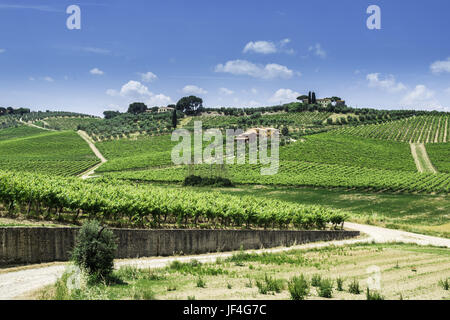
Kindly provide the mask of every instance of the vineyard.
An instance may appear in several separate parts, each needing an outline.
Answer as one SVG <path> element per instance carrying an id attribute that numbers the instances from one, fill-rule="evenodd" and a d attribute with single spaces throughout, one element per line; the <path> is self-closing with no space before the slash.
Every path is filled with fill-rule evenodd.
<path id="1" fill-rule="evenodd" d="M 343 165 L 350 166 L 381 169 L 398 170 L 416 171 L 416 167 L 412 158 L 409 145 L 405 143 L 367 139 L 357 137 L 336 135 L 328 133 L 324 133 L 315 135 L 304 137 L 304 141 L 290 144 L 280 149 L 280 160 L 296 161 Z"/>
<path id="2" fill-rule="evenodd" d="M 430 159 L 433 164 L 439 172 L 443 172 L 450 173 L 450 143 L 437 143 L 433 144 L 427 144 L 426 147 L 427 152 Z"/>
<path id="3" fill-rule="evenodd" d="M 390 140 L 404 142 L 427 143 L 435 143 L 450 142 L 450 115 L 446 114 L 446 115 L 437 116 L 433 115 L 421 116 L 417 116 L 405 119 L 383 123 L 384 124 L 375 124 L 347 127 L 332 132 L 338 134 L 357 136 L 368 138 Z"/>
<path id="4" fill-rule="evenodd" d="M 0 116 L 0 129 L 10 128 L 11 127 L 15 127 L 19 125 L 19 122 L 17 117 L 16 116 L 4 115 L 5 116 Z"/>
<path id="5" fill-rule="evenodd" d="M 99 161 L 92 152 L 87 144 L 74 132 L 50 132 L 31 127 L 21 126 L 17 128 L 12 128 L 0 131 L 0 163 L 2 169 L 33 172 L 49 173 L 64 176 L 76 175 L 95 165 Z M 13 136 L 17 138 L 10 138 Z"/>
<path id="6" fill-rule="evenodd" d="M 347 214 L 339 210 L 328 209 L 320 206 L 293 204 L 275 200 L 267 200 L 249 196 L 240 197 L 213 192 L 201 192 L 197 190 L 146 186 L 137 186 L 109 180 L 100 180 L 89 182 L 74 178 L 63 178 L 34 174 L 5 172 L 0 170 L 0 201 L 11 216 L 18 212 L 26 212 L 28 216 L 65 219 L 75 221 L 83 217 L 95 217 L 113 225 L 131 225 L 139 227 L 202 227 L 212 227 L 279 228 L 324 229 L 329 222 L 336 227 L 345 221 Z"/>
<path id="7" fill-rule="evenodd" d="M 437 193 L 447 194 L 450 190 L 450 174 L 444 173 L 430 174 L 410 171 L 388 170 L 337 165 L 312 163 L 296 161 L 281 161 L 278 174 L 270 176 L 261 176 L 259 165 L 230 165 L 226 167 L 227 177 L 237 184 L 274 185 L 287 186 L 305 186 L 331 188 L 357 189 L 371 191 Z M 129 171 L 105 173 L 105 177 L 110 177 L 135 181 L 180 182 L 188 175 L 190 169 L 186 166 L 162 168 L 134 171 Z M 196 166 L 196 175 L 202 175 L 206 176 L 214 174 L 208 165 Z"/>

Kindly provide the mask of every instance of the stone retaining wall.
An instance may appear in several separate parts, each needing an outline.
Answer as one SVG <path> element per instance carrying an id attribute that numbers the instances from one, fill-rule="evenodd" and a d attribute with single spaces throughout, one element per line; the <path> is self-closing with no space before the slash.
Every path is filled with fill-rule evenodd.
<path id="1" fill-rule="evenodd" d="M 129 258 L 159 256 L 168 256 L 176 254 L 199 254 L 203 253 L 244 249 L 255 249 L 290 245 L 319 241 L 344 239 L 359 236 L 359 231 L 347 231 L 341 230 L 327 231 L 241 230 L 199 230 L 195 229 L 185 230 L 181 229 L 175 230 L 149 230 L 127 229 L 112 229 L 118 240 L 118 250 L 116 254 L 116 258 Z M 0 266 L 58 261 L 67 261 L 74 245 L 79 228 L 12 227 L 1 227 L 0 232 Z"/>

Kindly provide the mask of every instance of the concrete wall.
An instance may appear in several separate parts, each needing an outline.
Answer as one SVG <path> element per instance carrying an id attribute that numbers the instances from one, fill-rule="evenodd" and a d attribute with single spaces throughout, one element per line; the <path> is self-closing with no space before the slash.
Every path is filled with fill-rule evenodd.
<path id="1" fill-rule="evenodd" d="M 239 250 L 241 246 L 245 249 L 255 249 L 282 246 L 318 241 L 351 238 L 359 235 L 358 231 L 296 231 L 234 230 L 148 230 L 126 229 L 112 229 L 118 240 L 117 258 L 130 258 L 156 256 L 167 256 L 175 254 L 195 254 L 222 251 L 228 251 Z M 12 227 L 0 228 L 0 266 L 57 261 L 67 261 L 70 256 L 70 252 L 74 245 L 79 228 Z"/>

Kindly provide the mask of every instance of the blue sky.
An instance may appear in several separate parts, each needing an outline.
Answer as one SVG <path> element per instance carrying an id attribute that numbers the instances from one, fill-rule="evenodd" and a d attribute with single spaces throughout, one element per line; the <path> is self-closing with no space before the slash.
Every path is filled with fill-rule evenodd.
<path id="1" fill-rule="evenodd" d="M 318 97 L 339 96 L 355 107 L 436 109 L 450 111 L 450 2 L 446 0 L 410 1 L 346 0 L 334 1 L 318 0 L 312 1 L 214 0 L 170 1 L 145 0 L 115 1 L 38 1 L 0 0 L 0 106 L 30 107 L 34 109 L 68 110 L 100 115 L 104 110 L 117 109 L 124 112 L 131 101 L 143 101 L 150 106 L 167 104 L 191 93 L 203 97 L 205 106 L 264 106 L 293 101 L 297 95 L 314 89 Z M 81 30 L 69 30 L 66 26 L 66 8 L 73 3 L 81 8 Z M 366 26 L 368 5 L 378 5 L 381 9 L 381 30 L 369 30 Z"/>

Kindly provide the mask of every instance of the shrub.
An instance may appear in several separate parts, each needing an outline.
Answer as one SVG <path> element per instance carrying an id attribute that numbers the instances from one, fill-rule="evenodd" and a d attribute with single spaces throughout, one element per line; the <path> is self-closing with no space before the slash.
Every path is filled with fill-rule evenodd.
<path id="1" fill-rule="evenodd" d="M 444 280 L 440 280 L 439 283 L 439 285 L 445 290 L 449 290 L 450 285 L 449 278 L 448 278 Z"/>
<path id="2" fill-rule="evenodd" d="M 314 287 L 319 287 L 321 283 L 321 275 L 319 274 L 314 274 L 311 279 L 311 285 Z"/>
<path id="3" fill-rule="evenodd" d="M 275 279 L 265 274 L 264 280 L 262 281 L 256 281 L 256 285 L 258 289 L 261 294 L 268 294 L 269 292 L 280 293 L 283 288 L 283 280 L 279 279 Z"/>
<path id="4" fill-rule="evenodd" d="M 320 285 L 318 288 L 318 293 L 320 297 L 329 298 L 333 297 L 332 296 L 333 287 L 333 283 L 331 279 L 323 279 L 320 281 Z"/>
<path id="5" fill-rule="evenodd" d="M 79 232 L 76 244 L 72 253 L 72 259 L 77 266 L 86 271 L 92 280 L 98 279 L 97 280 L 109 278 L 113 270 L 114 264 L 114 257 L 117 247 L 116 240 L 112 232 L 101 226 L 98 221 L 93 220 L 85 223 L 81 228 Z"/>
<path id="6" fill-rule="evenodd" d="M 204 288 L 206 287 L 206 283 L 200 276 L 197 280 L 197 283 L 196 284 L 198 288 Z"/>
<path id="7" fill-rule="evenodd" d="M 305 298 L 309 293 L 310 289 L 308 281 L 304 278 L 303 274 L 298 277 L 294 277 L 289 281 L 288 286 L 288 290 L 290 294 L 292 300 L 304 300 Z"/>
<path id="8" fill-rule="evenodd" d="M 361 293 L 359 285 L 359 282 L 355 279 L 350 283 L 349 287 L 348 292 L 354 294 L 359 294 Z"/>
<path id="9" fill-rule="evenodd" d="M 342 278 L 338 277 L 336 280 L 337 288 L 338 291 L 343 291 L 343 286 L 344 280 Z"/>
<path id="10" fill-rule="evenodd" d="M 384 300 L 384 298 L 381 294 L 376 291 L 370 292 L 369 288 L 367 288 L 366 291 L 366 299 L 369 300 Z"/>

